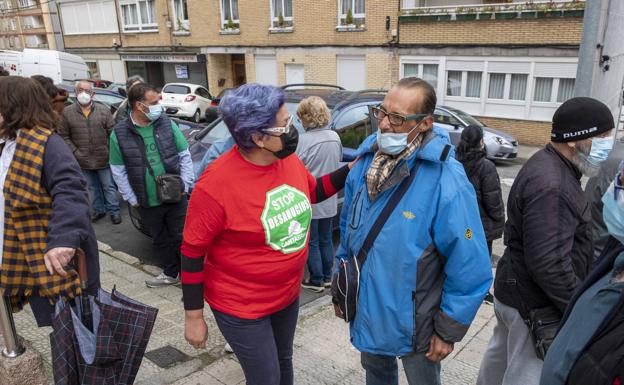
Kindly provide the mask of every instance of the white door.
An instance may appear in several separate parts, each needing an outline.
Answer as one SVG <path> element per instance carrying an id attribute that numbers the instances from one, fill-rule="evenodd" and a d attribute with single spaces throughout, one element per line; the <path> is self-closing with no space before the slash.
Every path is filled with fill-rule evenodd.
<path id="1" fill-rule="evenodd" d="M 275 56 L 271 55 L 258 55 L 255 57 L 256 77 L 256 83 L 277 86 L 277 64 Z"/>
<path id="2" fill-rule="evenodd" d="M 343 87 L 348 90 L 361 90 L 366 88 L 366 77 L 365 56 L 337 56 L 337 81 L 338 85 Z"/>
<path id="3" fill-rule="evenodd" d="M 286 80 L 286 84 L 301 84 L 305 83 L 304 68 L 304 64 L 285 64 Z M 304 88 L 302 87 L 293 87 L 296 88 Z"/>

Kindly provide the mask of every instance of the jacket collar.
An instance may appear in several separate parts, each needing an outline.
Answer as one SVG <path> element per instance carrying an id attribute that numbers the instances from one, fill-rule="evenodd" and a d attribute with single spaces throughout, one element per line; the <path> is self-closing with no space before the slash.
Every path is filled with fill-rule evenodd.
<path id="1" fill-rule="evenodd" d="M 549 153 L 555 154 L 560 160 L 570 171 L 575 177 L 576 179 L 580 181 L 582 174 L 580 170 L 569 160 L 558 151 L 556 149 L 551 143 L 548 143 L 545 148 L 545 151 Z"/>

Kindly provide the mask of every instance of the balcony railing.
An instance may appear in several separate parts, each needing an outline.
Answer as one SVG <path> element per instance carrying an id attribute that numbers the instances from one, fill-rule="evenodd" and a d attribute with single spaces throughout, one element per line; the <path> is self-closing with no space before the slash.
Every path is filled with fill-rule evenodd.
<path id="1" fill-rule="evenodd" d="M 530 1 L 523 3 L 478 4 L 472 5 L 405 8 L 399 12 L 399 21 L 404 22 L 450 21 L 488 20 L 497 19 L 515 19 L 517 18 L 526 19 L 564 17 L 584 17 L 585 1 L 575 0 L 558 0 L 556 1 Z"/>

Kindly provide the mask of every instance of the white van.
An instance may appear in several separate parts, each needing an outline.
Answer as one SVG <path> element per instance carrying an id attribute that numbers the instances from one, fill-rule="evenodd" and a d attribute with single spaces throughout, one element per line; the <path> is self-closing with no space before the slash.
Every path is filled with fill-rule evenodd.
<path id="1" fill-rule="evenodd" d="M 68 83 L 73 83 L 73 80 L 89 78 L 88 68 L 83 59 L 79 56 L 59 51 L 38 49 L 24 49 L 22 52 L 5 50 L 0 50 L 0 65 L 12 75 L 27 77 L 35 75 L 43 75 L 52 78 L 55 84 Z"/>

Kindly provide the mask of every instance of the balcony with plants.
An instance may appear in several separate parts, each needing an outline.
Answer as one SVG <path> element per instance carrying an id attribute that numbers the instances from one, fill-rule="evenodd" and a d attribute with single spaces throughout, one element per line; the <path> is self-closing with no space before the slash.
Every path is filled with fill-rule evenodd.
<path id="1" fill-rule="evenodd" d="M 559 0 L 557 1 L 528 1 L 524 3 L 510 3 L 480 4 L 456 6 L 446 6 L 403 8 L 399 13 L 399 22 L 404 23 L 420 23 L 444 21 L 455 22 L 482 20 L 540 19 L 547 18 L 577 18 L 584 17 L 585 1 L 577 0 Z"/>

